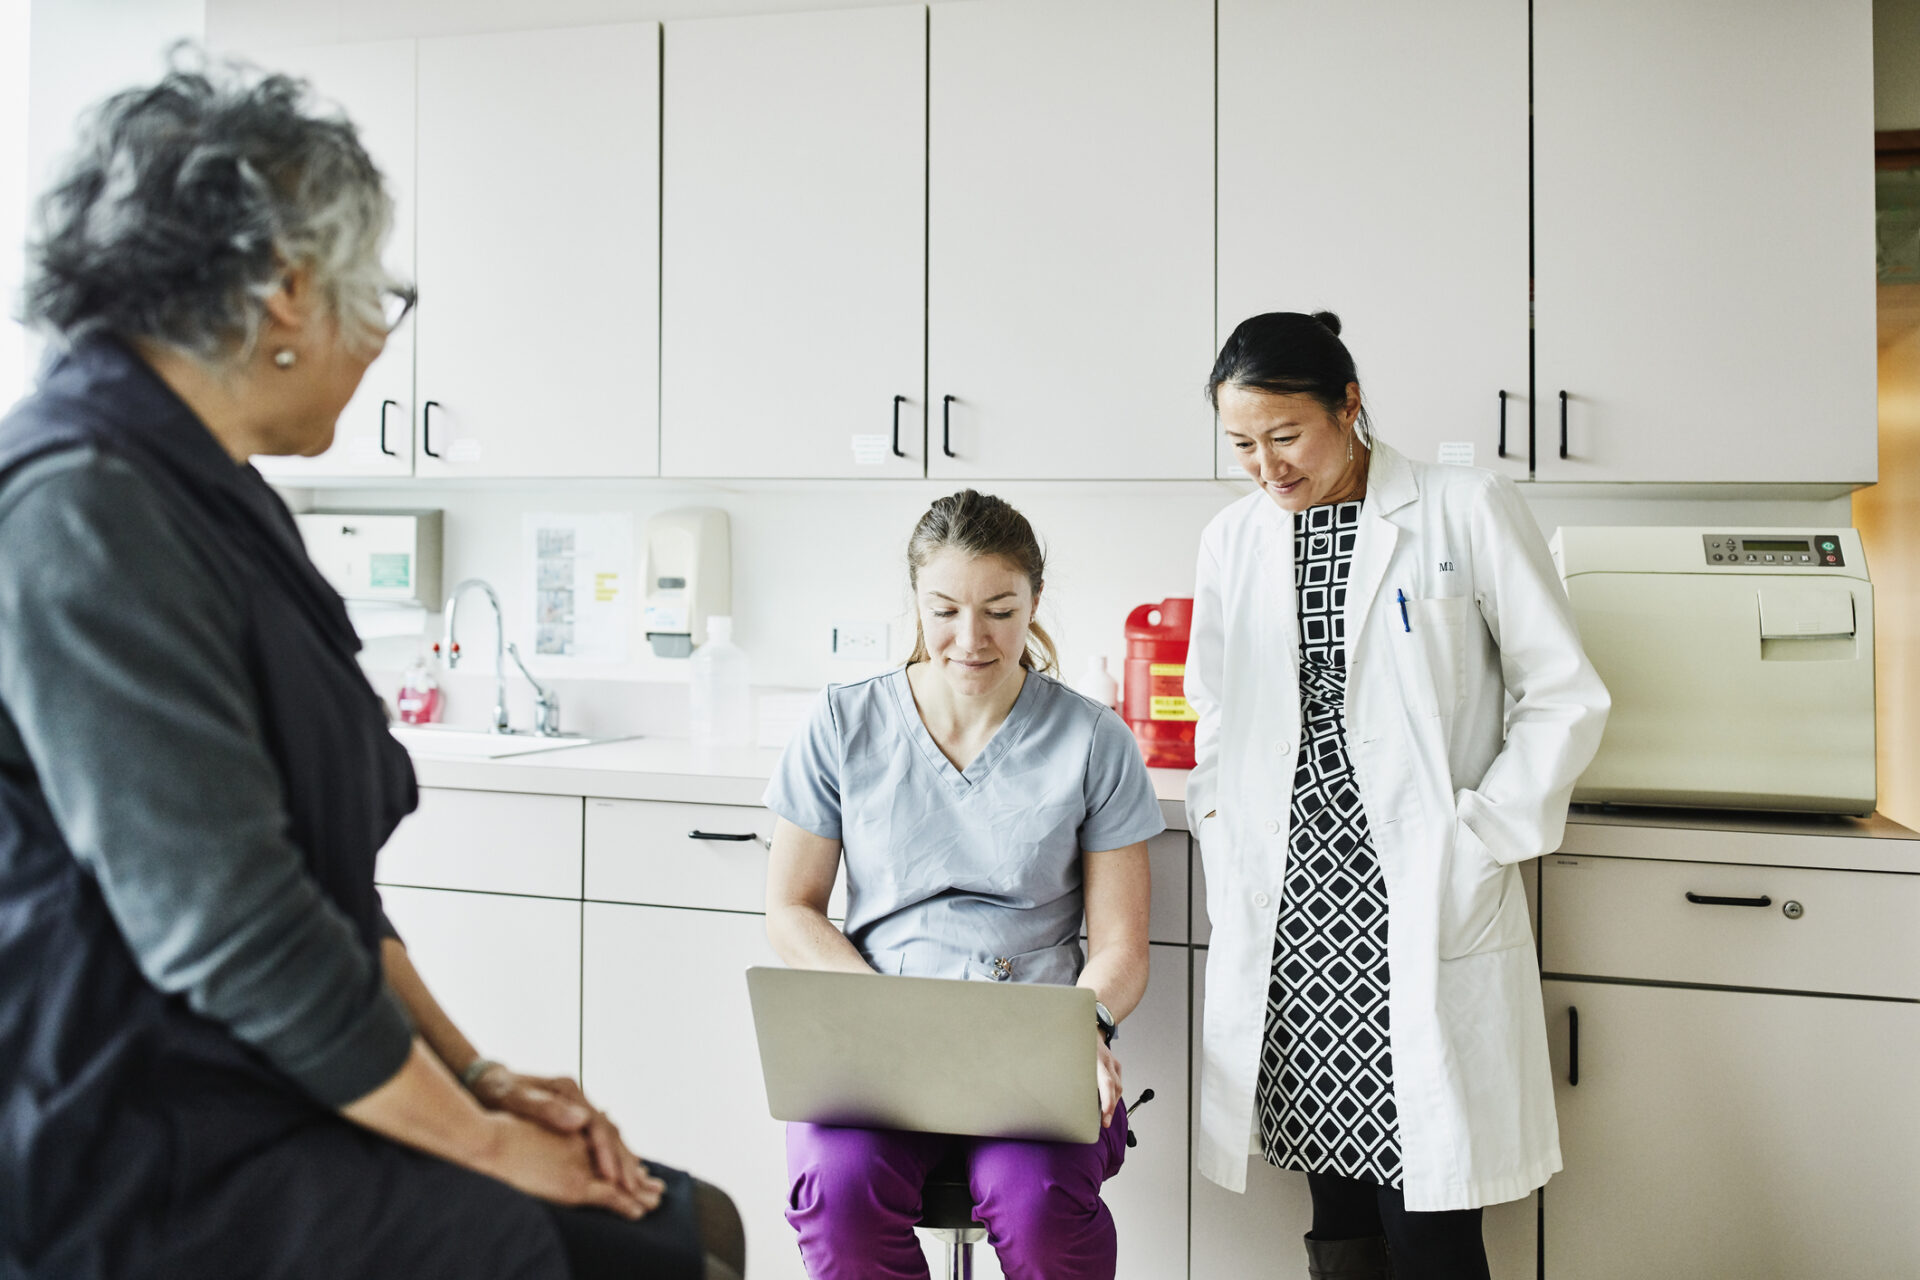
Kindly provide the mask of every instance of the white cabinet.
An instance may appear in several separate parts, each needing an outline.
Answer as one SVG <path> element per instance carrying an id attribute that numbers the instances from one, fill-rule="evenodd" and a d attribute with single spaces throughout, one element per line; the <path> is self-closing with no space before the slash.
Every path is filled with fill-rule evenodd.
<path id="1" fill-rule="evenodd" d="M 417 389 L 420 400 L 420 451 L 415 472 L 422 476 L 646 476 L 658 473 L 659 27 L 644 23 L 424 39 L 419 44 Z"/>
<path id="2" fill-rule="evenodd" d="M 583 1088 L 619 1124 L 626 1139 L 644 1157 L 687 1170 L 729 1192 L 744 1219 L 752 1275 L 768 1280 L 805 1280 L 793 1232 L 782 1216 L 787 1194 L 784 1125 L 769 1117 L 744 973 L 752 965 L 777 965 L 759 915 L 587 903 L 585 923 Z"/>
<path id="3" fill-rule="evenodd" d="M 431 889 L 384 887 L 381 893 L 386 912 L 406 944 L 411 961 L 441 1005 L 480 1052 L 528 1074 L 577 1076 L 580 1070 L 581 992 L 581 906 L 580 902 Z"/>
<path id="4" fill-rule="evenodd" d="M 749 912 L 765 911 L 768 848 L 776 818 L 769 810 L 757 807 L 676 804 L 595 798 L 586 801 L 586 897 L 591 900 Z M 846 910 L 844 865 L 828 903 L 829 918 L 842 919 Z"/>
<path id="5" fill-rule="evenodd" d="M 1538 0 L 1534 5 L 1536 246 L 1540 479 L 1562 481 L 1873 481 L 1877 479 L 1873 209 L 1871 3 L 1867 0 L 1761 0 L 1735 8 L 1645 0 Z M 1566 458 L 1559 452 L 1561 391 L 1566 391 Z"/>
<path id="6" fill-rule="evenodd" d="M 1114 1216 L 1119 1246 L 1118 1280 L 1159 1280 L 1183 1274 L 1186 1265 L 1190 1168 L 1189 1045 L 1189 996 L 1191 952 L 1186 946 L 1152 945 L 1150 983 L 1144 999 L 1123 1024 L 1114 1048 L 1121 1062 L 1125 1097 L 1131 1102 L 1149 1087 L 1155 1095 L 1130 1121 L 1138 1144 L 1127 1152 L 1121 1172 L 1103 1188 L 1102 1196 Z"/>
<path id="7" fill-rule="evenodd" d="M 1684 1276 L 1701 1280 L 1792 1280 L 1827 1275 L 1891 1280 L 1920 1273 L 1920 1220 L 1912 1212 L 1913 1189 L 1920 1184 L 1920 1109 L 1913 1105 L 1912 1065 L 1920 1056 L 1920 1004 L 1550 980 L 1546 992 L 1565 1169 L 1546 1189 L 1545 1274 L 1548 1280 L 1607 1280 L 1634 1275 Z M 1570 1082 L 1570 1011 L 1578 1011 L 1578 1085 Z"/>
<path id="8" fill-rule="evenodd" d="M 421 788 L 419 809 L 403 821 L 380 853 L 376 875 L 380 883 L 578 899 L 581 895 L 583 848 L 582 799 L 574 797 L 432 788 Z"/>
<path id="9" fill-rule="evenodd" d="M 924 475 L 926 11 L 917 5 L 832 12 L 695 20 L 667 24 L 663 158 L 661 461 L 664 475 L 719 477 L 879 477 Z"/>
<path id="10" fill-rule="evenodd" d="M 1528 23 L 1526 6 L 1507 0 L 1476 0 L 1440 5 L 1404 0 L 1357 7 L 1294 0 L 1221 0 L 1219 6 L 1218 329 L 1221 344 L 1242 319 L 1267 311 L 1337 312 L 1380 436 L 1409 456 L 1432 462 L 1444 442 L 1470 447 L 1473 464 L 1527 476 L 1528 351 Z M 1243 474 L 1221 440 L 1218 474 L 1236 480 Z M 1499 457 L 1504 406 L 1506 458 Z"/>
<path id="11" fill-rule="evenodd" d="M 261 64 L 308 79 L 320 95 L 341 107 L 352 121 L 394 201 L 394 217 L 383 260 L 389 271 L 404 281 L 414 277 L 415 93 L 415 42 L 400 41 L 322 46 L 262 54 Z M 409 476 L 413 466 L 413 416 L 414 318 L 410 318 L 390 336 L 339 419 L 332 447 L 315 458 L 259 456 L 255 461 L 261 471 L 277 483 L 297 484 L 319 478 Z"/>
<path id="12" fill-rule="evenodd" d="M 1193 1280 L 1235 1280 L 1246 1275 L 1305 1275 L 1304 1237 L 1312 1225 L 1311 1199 L 1304 1173 L 1278 1170 L 1257 1156 L 1250 1158 L 1245 1194 L 1230 1193 L 1195 1172 L 1192 1176 L 1189 1274 Z M 1483 1232 L 1492 1280 L 1536 1280 L 1538 1193 L 1516 1201 L 1487 1207 L 1483 1215 Z M 1207 950 L 1199 947 L 1194 952 L 1192 1019 L 1192 1122 L 1197 1139 Z M 1276 1267 L 1275 1258 L 1293 1260 Z"/>
<path id="13" fill-rule="evenodd" d="M 1200 391 L 1213 356 L 1213 27 L 1211 6 L 1183 0 L 982 0 L 931 6 L 928 189 L 928 475 L 940 478 L 1205 478 L 1212 474 L 1211 416 Z"/>

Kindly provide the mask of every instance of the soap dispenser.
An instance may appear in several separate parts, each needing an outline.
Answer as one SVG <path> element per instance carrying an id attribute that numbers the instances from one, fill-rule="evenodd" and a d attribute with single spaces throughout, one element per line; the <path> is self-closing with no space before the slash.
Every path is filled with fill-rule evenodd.
<path id="1" fill-rule="evenodd" d="M 731 615 L 730 528 L 726 512 L 716 508 L 681 508 L 659 513 L 648 519 L 645 536 L 644 599 L 644 633 L 656 657 L 685 658 L 708 639 L 708 618 Z"/>

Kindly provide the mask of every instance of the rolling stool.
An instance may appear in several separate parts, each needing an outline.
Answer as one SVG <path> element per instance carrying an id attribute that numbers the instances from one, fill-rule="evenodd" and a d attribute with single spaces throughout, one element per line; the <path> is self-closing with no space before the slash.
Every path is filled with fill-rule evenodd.
<path id="1" fill-rule="evenodd" d="M 946 1245 L 946 1280 L 973 1280 L 972 1247 L 986 1238 L 986 1226 L 973 1217 L 974 1204 L 969 1181 L 965 1147 L 956 1145 L 928 1174 L 923 1185 L 923 1208 L 917 1227 L 928 1231 Z M 1130 1116 L 1154 1097 L 1154 1091 L 1148 1087 L 1127 1110 Z M 1125 1143 L 1130 1148 L 1137 1146 L 1137 1137 L 1130 1127 Z"/>
<path id="2" fill-rule="evenodd" d="M 986 1238 L 986 1226 L 973 1218 L 974 1204 L 969 1182 L 965 1146 L 957 1144 L 929 1173 L 923 1186 L 923 1208 L 917 1227 L 928 1231 L 945 1245 L 947 1280 L 973 1280 L 973 1246 Z"/>

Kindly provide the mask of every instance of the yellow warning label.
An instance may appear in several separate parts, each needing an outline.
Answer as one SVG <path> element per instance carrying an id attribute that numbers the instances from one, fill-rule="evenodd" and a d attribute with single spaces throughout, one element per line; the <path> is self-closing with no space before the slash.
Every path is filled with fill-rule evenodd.
<path id="1" fill-rule="evenodd" d="M 1150 703 L 1150 721 L 1197 721 L 1197 715 L 1191 708 L 1186 698 L 1178 696 L 1152 696 Z"/>
<path id="2" fill-rule="evenodd" d="M 1183 664 L 1152 663 L 1149 667 L 1149 674 L 1153 677 L 1183 677 L 1185 668 Z"/>

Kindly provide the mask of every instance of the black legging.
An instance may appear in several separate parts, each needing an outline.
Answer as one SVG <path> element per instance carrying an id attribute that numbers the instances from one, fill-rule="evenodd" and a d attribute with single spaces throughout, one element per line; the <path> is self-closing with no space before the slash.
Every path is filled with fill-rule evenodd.
<path id="1" fill-rule="evenodd" d="M 1421 1212 L 1407 1211 L 1402 1190 L 1338 1176 L 1308 1173 L 1313 1209 L 1312 1239 L 1337 1240 L 1384 1236 L 1391 1257 L 1393 1280 L 1490 1280 L 1481 1227 L 1482 1209 Z"/>

